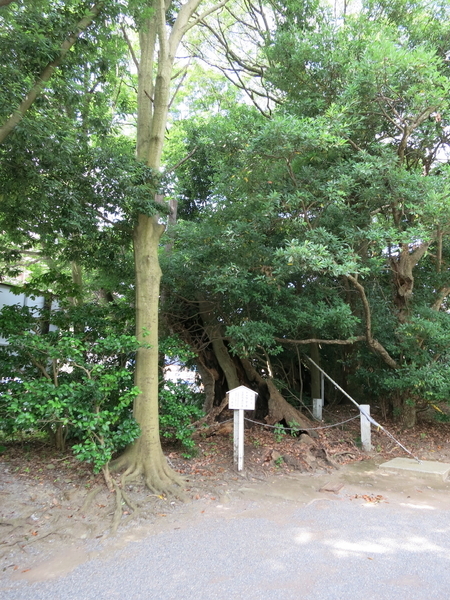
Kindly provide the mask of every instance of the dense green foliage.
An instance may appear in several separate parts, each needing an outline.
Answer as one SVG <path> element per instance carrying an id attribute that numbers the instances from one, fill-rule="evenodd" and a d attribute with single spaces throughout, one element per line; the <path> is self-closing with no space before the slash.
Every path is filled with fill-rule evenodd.
<path id="1" fill-rule="evenodd" d="M 191 426 L 192 422 L 203 416 L 203 412 L 201 408 L 202 394 L 197 392 L 193 391 L 192 386 L 181 381 L 174 382 L 168 381 L 164 383 L 159 395 L 160 409 L 160 423 L 161 435 L 165 438 L 174 442 L 180 442 L 183 449 L 183 456 L 188 458 L 192 456 L 194 452 L 195 443 L 192 437 L 193 430 Z"/>
<path id="2" fill-rule="evenodd" d="M 415 422 L 415 410 L 448 398 L 448 236 L 450 225 L 448 150 L 450 67 L 447 57 L 449 12 L 447 3 L 410 3 L 400 0 L 395 3 L 371 2 L 343 19 L 305 3 L 289 2 L 272 6 L 279 25 L 263 48 L 269 59 L 265 74 L 266 87 L 280 91 L 283 101 L 269 119 L 245 105 L 206 120 L 193 119 L 183 125 L 187 151 L 195 145 L 198 151 L 183 168 L 178 180 L 182 200 L 174 253 L 165 265 L 167 286 L 190 304 L 176 300 L 166 308 L 182 322 L 195 320 L 195 300 L 201 293 L 210 303 L 233 351 L 266 369 L 268 360 L 289 389 L 298 387 L 299 373 L 292 377 L 297 349 L 308 339 L 325 340 L 320 353 L 324 367 L 342 383 L 405 418 L 406 425 Z M 346 339 L 347 346 L 332 344 Z"/>
<path id="3" fill-rule="evenodd" d="M 113 311 L 90 305 L 47 313 L 15 305 L 3 308 L 0 314 L 0 334 L 8 338 L 9 344 L 0 348 L 0 366 L 3 377 L 1 382 L 0 405 L 1 429 L 4 435 L 13 436 L 20 431 L 45 431 L 53 437 L 58 448 L 63 450 L 69 439 L 75 455 L 82 460 L 92 463 L 96 472 L 109 462 L 113 454 L 133 441 L 139 434 L 139 429 L 131 414 L 131 406 L 138 391 L 134 386 L 131 366 L 138 344 L 133 335 L 118 334 Z M 59 328 L 44 334 L 40 329 L 44 318 Z M 76 334 L 72 330 L 81 331 L 81 325 L 84 332 Z"/>
<path id="4" fill-rule="evenodd" d="M 155 191 L 178 200 L 178 220 L 172 219 L 160 250 L 163 275 L 161 353 L 196 366 L 203 380 L 205 410 L 221 403 L 233 381 L 256 386 L 250 370 L 275 381 L 282 394 L 297 406 L 313 395 L 313 374 L 303 367 L 302 354 L 311 352 L 343 387 L 413 425 L 419 409 L 448 401 L 450 388 L 449 257 L 450 210 L 449 151 L 450 105 L 450 18 L 448 1 L 366 0 L 359 10 L 336 16 L 324 4 L 302 0 L 268 1 L 266 25 L 256 19 L 246 43 L 244 17 L 238 35 L 230 34 L 227 57 L 243 75 L 238 87 L 253 86 L 246 100 L 217 74 L 204 81 L 206 71 L 196 63 L 180 84 L 165 150 L 165 174 L 135 160 L 136 70 L 127 54 L 135 39 L 137 26 L 152 15 L 138 2 L 103 2 L 99 17 L 85 27 L 64 57 L 60 49 L 86 16 L 89 1 L 41 2 L 16 2 L 0 9 L 1 78 L 5 92 L 0 99 L 0 128 L 8 121 L 50 63 L 56 61 L 52 76 L 12 132 L 0 143 L 0 273 L 7 277 L 26 276 L 25 292 L 60 301 L 60 310 L 47 314 L 16 308 L 3 309 L 0 328 L 10 345 L 1 350 L 0 428 L 10 436 L 20 430 L 43 429 L 53 436 L 60 447 L 69 440 L 76 454 L 99 469 L 139 434 L 130 412 L 137 393 L 133 379 L 134 355 L 139 345 L 134 337 L 133 231 L 139 215 L 167 217 L 168 208 L 155 203 Z M 184 385 L 160 383 L 161 434 L 192 452 L 191 422 L 199 418 L 201 400 Z M 253 66 L 239 59 L 239 51 L 255 41 L 260 23 L 259 42 L 252 50 Z M 236 3 L 236 14 L 256 14 L 251 2 Z M 258 104 L 258 98 L 270 99 L 270 110 Z M 197 50 L 213 62 L 210 52 Z"/>

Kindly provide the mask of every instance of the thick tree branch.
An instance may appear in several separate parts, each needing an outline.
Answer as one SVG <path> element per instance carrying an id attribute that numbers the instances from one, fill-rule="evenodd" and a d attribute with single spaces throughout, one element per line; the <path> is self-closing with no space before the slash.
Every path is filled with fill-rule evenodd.
<path id="1" fill-rule="evenodd" d="M 313 338 L 309 339 L 302 340 L 298 340 L 286 338 L 282 338 L 274 337 L 275 341 L 282 343 L 296 345 L 305 345 L 313 343 L 321 344 L 326 345 L 350 345 L 360 341 L 365 341 L 367 336 L 356 336 L 358 337 L 351 338 L 344 340 L 334 340 Z"/>
<path id="2" fill-rule="evenodd" d="M 183 158 L 177 163 L 169 169 L 165 170 L 165 175 L 174 171 L 192 157 L 198 149 L 198 146 L 197 146 Z"/>
<path id="3" fill-rule="evenodd" d="M 450 287 L 448 286 L 443 286 L 445 287 L 441 288 L 437 294 L 437 297 L 435 301 L 431 306 L 432 310 L 439 311 L 444 300 L 450 293 Z"/>
<path id="4" fill-rule="evenodd" d="M 370 306 L 363 286 L 358 282 L 357 278 L 351 275 L 346 275 L 347 279 L 351 282 L 358 292 L 362 301 L 366 324 L 366 340 L 370 348 L 376 352 L 384 361 L 389 366 L 394 369 L 398 369 L 399 367 L 398 363 L 392 358 L 384 347 L 372 336 L 371 313 Z"/>
<path id="5" fill-rule="evenodd" d="M 424 243 L 419 246 L 410 254 L 409 258 L 411 266 L 414 267 L 424 255 L 427 251 L 430 246 L 437 236 L 437 231 L 432 237 L 432 239 L 428 242 Z"/>
<path id="6" fill-rule="evenodd" d="M 157 25 L 157 29 L 159 45 L 158 66 L 160 62 L 168 57 L 168 38 L 166 30 L 166 6 L 164 0 L 156 0 L 153 5 L 155 12 Z"/>
<path id="7" fill-rule="evenodd" d="M 68 36 L 61 46 L 58 58 L 48 64 L 42 72 L 31 89 L 14 112 L 0 128 L 0 143 L 2 143 L 23 118 L 36 99 L 41 93 L 51 78 L 55 70 L 62 62 L 83 31 L 92 24 L 103 8 L 105 2 L 101 1 L 94 5 L 79 22 L 76 28 L 76 32 Z"/>
<path id="8" fill-rule="evenodd" d="M 196 20 L 190 21 L 192 17 L 202 0 L 189 0 L 181 6 L 169 37 L 170 54 L 174 57 L 179 44 L 185 34 L 196 22 Z"/>
<path id="9" fill-rule="evenodd" d="M 140 66 L 132 45 L 124 25 L 121 25 L 121 30 L 128 47 L 131 56 L 136 68 L 138 73 L 139 73 L 139 68 Z"/>
<path id="10" fill-rule="evenodd" d="M 205 11 L 199 15 L 193 20 L 189 22 L 187 28 L 184 30 L 187 31 L 202 21 L 208 16 L 219 10 L 226 5 L 229 0 L 222 0 L 222 1 L 213 6 Z"/>

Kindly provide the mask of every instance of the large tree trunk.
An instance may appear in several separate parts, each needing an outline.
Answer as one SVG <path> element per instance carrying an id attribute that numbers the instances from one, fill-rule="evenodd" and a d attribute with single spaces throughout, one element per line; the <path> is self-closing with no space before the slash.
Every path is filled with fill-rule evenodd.
<path id="1" fill-rule="evenodd" d="M 393 416 L 405 429 L 409 429 L 415 427 L 417 423 L 417 406 L 415 402 L 411 400 L 406 399 L 400 396 L 395 396 L 392 401 L 392 408 Z"/>
<path id="2" fill-rule="evenodd" d="M 165 227 L 160 224 L 158 215 L 140 214 L 134 232 L 135 273 L 136 277 L 136 335 L 146 346 L 139 349 L 136 358 L 135 381 L 141 392 L 135 400 L 134 415 L 141 428 L 141 435 L 116 462 L 115 467 L 126 467 L 125 477 L 132 478 L 142 474 L 149 488 L 162 492 L 175 483 L 180 483 L 180 478 L 168 465 L 162 451 L 159 433 L 158 390 L 158 315 L 161 272 L 158 257 L 158 246 Z M 170 29 L 167 24 L 166 12 L 171 4 L 161 0 L 148 0 L 146 4 L 150 18 L 142 21 L 139 34 L 140 58 L 138 77 L 138 101 L 137 158 L 145 163 L 154 172 L 154 180 L 149 184 L 154 185 L 155 201 L 158 201 L 157 188 L 170 101 L 170 85 L 176 51 L 184 34 L 198 19 L 190 20 L 202 0 L 188 0 L 180 6 L 175 21 Z M 155 60 L 157 50 L 157 65 L 155 77 Z"/>
<path id="3" fill-rule="evenodd" d="M 136 360 L 135 383 L 141 392 L 135 401 L 134 415 L 141 428 L 141 435 L 119 460 L 115 466 L 125 466 L 128 471 L 127 476 L 132 479 L 142 474 L 148 487 L 156 491 L 163 491 L 179 480 L 167 463 L 162 451 L 159 432 L 158 397 L 158 312 L 161 271 L 158 259 L 158 251 L 160 238 L 164 230 L 164 226 L 158 223 L 158 218 L 140 215 L 134 236 L 135 267 L 136 273 L 136 336 L 144 346 L 138 349 Z"/>
<path id="4" fill-rule="evenodd" d="M 419 261 L 429 248 L 431 242 L 422 243 L 411 253 L 408 244 L 402 244 L 398 258 L 391 258 L 391 266 L 394 277 L 395 295 L 394 301 L 398 309 L 398 320 L 403 323 L 407 321 L 409 309 L 409 302 L 413 294 L 414 282 L 413 270 Z"/>
<path id="5" fill-rule="evenodd" d="M 230 355 L 224 342 L 220 324 L 211 310 L 212 306 L 210 302 L 203 300 L 199 300 L 199 305 L 200 315 L 206 332 L 213 348 L 217 360 L 223 372 L 224 372 L 229 390 L 239 387 L 240 383 L 235 364 Z"/>
<path id="6" fill-rule="evenodd" d="M 205 398 L 203 409 L 206 414 L 210 413 L 214 406 L 215 394 L 215 382 L 216 380 L 214 371 L 208 368 L 200 357 L 197 358 L 196 363 L 202 381 Z"/>
<path id="7" fill-rule="evenodd" d="M 276 387 L 274 383 L 271 379 L 264 379 L 256 370 L 247 359 L 241 359 L 242 364 L 246 372 L 248 379 L 255 382 L 260 386 L 267 386 L 269 396 L 268 405 L 269 411 L 265 420 L 268 424 L 272 425 L 278 422 L 284 421 L 288 425 L 295 423 L 302 429 L 308 430 L 310 437 L 319 437 L 315 431 L 313 423 L 298 410 L 286 401 Z"/>
<path id="8" fill-rule="evenodd" d="M 126 478 L 133 479 L 142 474 L 148 487 L 158 492 L 166 490 L 181 480 L 169 466 L 163 454 L 159 435 L 158 386 L 158 314 L 161 272 L 158 256 L 159 241 L 164 230 L 157 214 L 152 216 L 140 214 L 133 234 L 136 284 L 136 336 L 146 346 L 139 349 L 136 356 L 135 383 L 140 392 L 135 401 L 134 415 L 141 428 L 141 435 L 114 464 L 115 468 L 126 467 Z M 170 80 L 174 56 L 170 57 L 165 28 L 165 12 L 164 3 L 157 1 L 152 18 L 143 22 L 140 33 L 140 57 L 138 87 L 138 111 L 137 156 L 157 173 L 161 163 L 161 156 L 170 98 Z M 155 84 L 153 80 L 154 60 L 157 41 L 159 41 L 158 69 Z M 157 182 L 149 182 L 155 186 L 155 195 Z"/>

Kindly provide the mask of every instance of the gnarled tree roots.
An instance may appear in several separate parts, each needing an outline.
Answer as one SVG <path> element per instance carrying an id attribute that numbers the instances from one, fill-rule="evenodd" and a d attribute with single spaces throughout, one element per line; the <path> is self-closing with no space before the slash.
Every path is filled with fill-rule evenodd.
<path id="1" fill-rule="evenodd" d="M 122 471 L 119 484 L 110 474 L 108 488 L 111 483 L 116 497 L 116 507 L 113 519 L 112 532 L 115 533 L 121 521 L 123 513 L 123 507 L 125 503 L 132 512 L 134 518 L 140 510 L 131 500 L 125 490 L 126 484 L 132 481 L 142 481 L 152 493 L 159 496 L 166 495 L 172 495 L 178 498 L 183 499 L 181 488 L 185 482 L 169 465 L 165 457 L 161 451 L 143 453 L 138 444 L 128 448 L 125 453 L 113 462 L 110 466 L 111 471 L 118 472 Z"/>
<path id="2" fill-rule="evenodd" d="M 122 488 L 128 482 L 142 479 L 147 487 L 155 494 L 173 493 L 174 486 L 182 486 L 184 482 L 182 478 L 169 466 L 164 456 L 156 457 L 142 461 L 138 459 L 134 452 L 126 452 L 112 464 L 112 468 L 115 472 L 125 469 L 121 477 Z"/>

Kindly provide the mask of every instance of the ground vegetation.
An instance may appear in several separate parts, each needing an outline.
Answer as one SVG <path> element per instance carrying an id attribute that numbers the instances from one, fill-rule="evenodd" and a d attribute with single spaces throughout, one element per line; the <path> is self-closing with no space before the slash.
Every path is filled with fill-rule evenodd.
<path id="1" fill-rule="evenodd" d="M 184 444 L 183 452 L 192 453 L 192 422 L 199 428 L 226 417 L 227 391 L 243 384 L 259 393 L 253 419 L 281 429 L 310 430 L 312 401 L 320 395 L 320 375 L 310 358 L 357 399 L 412 428 L 424 410 L 445 421 L 450 379 L 449 366 L 448 263 L 450 216 L 448 168 L 450 74 L 447 2 L 370 1 L 339 14 L 320 2 L 210 3 L 191 0 L 179 5 L 159 2 L 48 2 L 0 4 L 1 54 L 11 58 L 0 66 L 7 90 L 0 103 L 1 275 L 29 295 L 46 298 L 45 310 L 36 315 L 18 308 L 4 312 L 1 331 L 11 342 L 3 357 L 1 409 L 4 435 L 16 435 L 18 429 L 48 430 L 61 450 L 72 435 L 74 453 L 102 471 L 116 495 L 118 517 L 122 500 L 134 507 L 126 492 L 127 479 L 142 478 L 156 496 L 184 482 L 162 453 L 161 436 Z M 166 356 L 197 371 L 202 398 L 179 384 L 163 386 Z M 343 401 L 340 392 L 328 382 L 324 394 L 328 407 Z"/>

